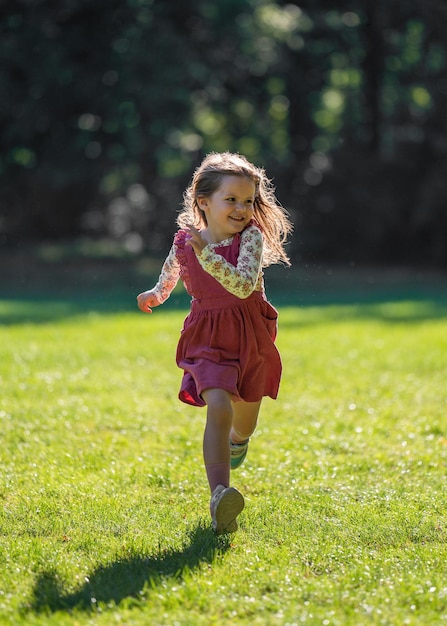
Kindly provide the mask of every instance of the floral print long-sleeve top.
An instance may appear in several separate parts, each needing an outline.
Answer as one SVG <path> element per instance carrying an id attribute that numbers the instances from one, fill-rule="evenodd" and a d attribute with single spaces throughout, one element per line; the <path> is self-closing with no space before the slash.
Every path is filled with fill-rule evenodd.
<path id="1" fill-rule="evenodd" d="M 233 265 L 215 251 L 215 248 L 231 244 L 232 238 L 216 243 L 210 243 L 196 256 L 203 269 L 212 276 L 230 293 L 242 299 L 246 298 L 254 291 L 264 291 L 264 284 L 262 268 L 263 240 L 262 234 L 257 226 L 249 225 L 241 234 L 240 247 L 237 266 Z M 164 263 L 157 283 L 151 291 L 161 305 L 167 299 L 177 284 L 180 276 L 180 265 L 177 256 L 177 247 L 174 242 Z"/>

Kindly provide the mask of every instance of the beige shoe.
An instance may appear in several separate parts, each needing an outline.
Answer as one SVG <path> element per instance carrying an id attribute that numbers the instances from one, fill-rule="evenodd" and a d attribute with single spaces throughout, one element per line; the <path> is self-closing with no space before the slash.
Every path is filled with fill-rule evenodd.
<path id="1" fill-rule="evenodd" d="M 236 519 L 243 509 L 245 504 L 242 494 L 236 489 L 232 487 L 225 487 L 219 484 L 215 489 L 211 497 L 210 508 L 213 528 L 217 534 L 232 533 L 238 530 L 238 526 Z"/>

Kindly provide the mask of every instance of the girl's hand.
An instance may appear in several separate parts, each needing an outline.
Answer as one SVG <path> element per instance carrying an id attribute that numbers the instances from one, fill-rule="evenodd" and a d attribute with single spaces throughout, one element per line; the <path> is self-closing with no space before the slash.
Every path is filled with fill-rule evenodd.
<path id="1" fill-rule="evenodd" d="M 185 245 L 188 245 L 193 248 L 196 254 L 200 254 L 200 253 L 209 243 L 204 239 L 202 235 L 195 227 L 191 225 L 188 229 L 188 232 L 191 238 L 187 240 Z"/>
<path id="2" fill-rule="evenodd" d="M 146 313 L 152 313 L 151 307 L 155 307 L 159 305 L 159 303 L 155 297 L 150 290 L 145 292 L 140 293 L 137 297 L 137 303 L 140 310 Z"/>

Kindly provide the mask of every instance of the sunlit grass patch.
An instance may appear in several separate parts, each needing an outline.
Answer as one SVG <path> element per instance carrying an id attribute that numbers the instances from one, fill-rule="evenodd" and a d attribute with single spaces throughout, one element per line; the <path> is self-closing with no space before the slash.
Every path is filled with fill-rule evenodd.
<path id="1" fill-rule="evenodd" d="M 5 624 L 63 625 L 112 624 L 328 624 L 332 625 L 387 624 L 439 624 L 447 619 L 445 478 L 447 457 L 447 322 L 437 303 L 410 302 L 281 308 L 279 342 L 285 372 L 278 401 L 266 400 L 246 462 L 232 477 L 247 499 L 238 534 L 217 539 L 210 530 L 207 486 L 200 453 L 205 411 L 182 405 L 176 398 L 181 375 L 175 366 L 175 348 L 185 311 L 157 309 L 150 317 L 138 313 L 100 314 L 77 309 L 73 315 L 14 323 L 14 300 L 8 304 L 9 325 L 0 329 L 0 416 L 3 424 L 0 462 L 0 619 Z"/>

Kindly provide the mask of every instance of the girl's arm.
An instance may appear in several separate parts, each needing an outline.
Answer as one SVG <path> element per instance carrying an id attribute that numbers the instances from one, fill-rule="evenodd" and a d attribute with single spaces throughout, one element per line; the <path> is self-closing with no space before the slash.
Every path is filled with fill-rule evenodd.
<path id="1" fill-rule="evenodd" d="M 255 289 L 258 284 L 260 278 L 263 249 L 263 236 L 259 229 L 255 226 L 251 226 L 244 231 L 241 235 L 240 250 L 237 265 L 236 267 L 214 251 L 209 245 L 203 248 L 197 255 L 198 260 L 203 269 L 213 276 L 225 289 L 234 295 L 242 299 L 247 298 Z"/>
<path id="2" fill-rule="evenodd" d="M 163 265 L 157 284 L 150 290 L 140 293 L 137 297 L 138 307 L 144 312 L 152 312 L 151 307 L 155 307 L 163 303 L 169 296 L 175 287 L 179 279 L 180 269 L 178 261 L 176 257 L 176 247 L 174 243 Z"/>

